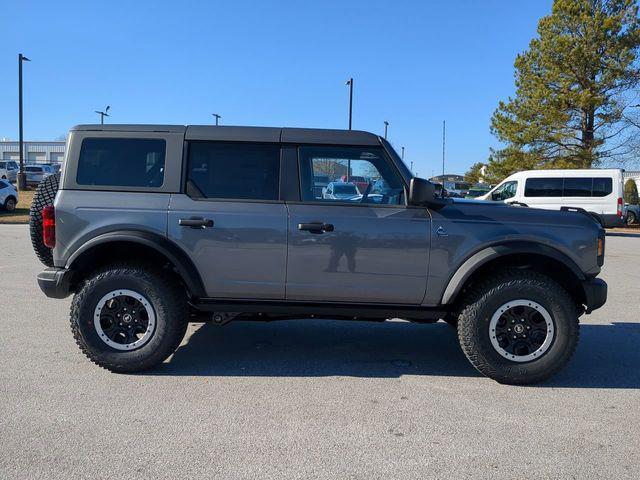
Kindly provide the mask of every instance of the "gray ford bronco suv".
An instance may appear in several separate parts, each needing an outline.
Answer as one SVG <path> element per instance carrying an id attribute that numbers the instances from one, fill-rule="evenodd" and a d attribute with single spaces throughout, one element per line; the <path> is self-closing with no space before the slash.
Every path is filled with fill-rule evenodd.
<path id="1" fill-rule="evenodd" d="M 476 370 L 500 382 L 512 384 L 536 383 L 555 373 L 569 360 L 577 344 L 580 316 L 602 306 L 606 302 L 607 283 L 597 278 L 604 260 L 604 231 L 590 215 L 580 210 L 547 211 L 478 201 L 444 199 L 436 196 L 434 184 L 413 176 L 386 140 L 368 132 L 318 129 L 153 125 L 81 125 L 71 129 L 62 175 L 49 177 L 39 185 L 31 210 L 31 239 L 38 257 L 49 267 L 37 276 L 42 291 L 51 298 L 73 297 L 70 314 L 71 329 L 79 347 L 91 361 L 114 372 L 139 372 L 165 360 L 180 344 L 189 321 L 209 320 L 220 325 L 230 321 L 320 318 L 379 321 L 396 318 L 425 323 L 443 320 L 456 327 L 462 350 Z"/>

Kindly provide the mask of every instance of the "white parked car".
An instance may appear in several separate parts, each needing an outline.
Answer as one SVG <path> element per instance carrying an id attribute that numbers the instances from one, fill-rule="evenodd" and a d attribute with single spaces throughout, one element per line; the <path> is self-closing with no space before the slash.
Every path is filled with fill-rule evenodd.
<path id="1" fill-rule="evenodd" d="M 37 185 L 45 178 L 53 174 L 54 172 L 53 168 L 48 165 L 29 165 L 25 167 L 26 178 L 27 184 L 33 185 L 33 184 Z"/>
<path id="2" fill-rule="evenodd" d="M 14 185 L 13 185 L 6 180 L 0 180 L 0 207 L 8 211 L 14 211 L 18 202 L 18 194 L 17 190 Z"/>
<path id="3" fill-rule="evenodd" d="M 19 169 L 18 164 L 14 161 L 0 161 L 0 179 L 8 180 L 10 182 L 15 182 L 17 179 L 17 173 Z"/>
<path id="4" fill-rule="evenodd" d="M 340 200 L 350 200 L 361 195 L 358 190 L 356 185 L 352 183 L 334 182 L 330 182 L 327 186 L 323 191 L 323 199 Z"/>
<path id="5" fill-rule="evenodd" d="M 558 210 L 564 207 L 581 208 L 592 214 L 604 227 L 622 226 L 624 222 L 623 205 L 623 169 L 559 169 L 557 170 L 537 170 L 517 172 L 508 177 L 486 194 L 476 198 L 480 200 L 495 201 L 543 209 Z"/>

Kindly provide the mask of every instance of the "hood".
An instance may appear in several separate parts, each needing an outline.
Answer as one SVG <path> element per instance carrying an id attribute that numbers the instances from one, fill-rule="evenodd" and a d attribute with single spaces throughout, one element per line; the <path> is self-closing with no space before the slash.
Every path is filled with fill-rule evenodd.
<path id="1" fill-rule="evenodd" d="M 600 229 L 600 225 L 595 218 L 585 211 L 571 211 L 549 210 L 516 205 L 511 205 L 500 202 L 486 201 L 475 199 L 461 199 L 455 198 L 450 206 L 444 207 L 457 210 L 464 218 L 474 218 L 480 221 L 494 221 L 504 223 L 550 225 L 561 227 L 583 228 L 591 234 Z"/>

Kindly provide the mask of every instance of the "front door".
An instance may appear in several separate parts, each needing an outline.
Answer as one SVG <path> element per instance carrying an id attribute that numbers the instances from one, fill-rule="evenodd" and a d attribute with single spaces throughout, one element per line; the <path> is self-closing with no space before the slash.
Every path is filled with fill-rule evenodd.
<path id="1" fill-rule="evenodd" d="M 208 297 L 222 298 L 284 299 L 287 238 L 287 211 L 284 202 L 279 201 L 279 170 L 280 148 L 278 144 L 261 144 L 194 141 L 189 144 L 186 193 L 173 195 L 170 204 L 168 223 L 168 236 L 185 250 L 199 271 Z"/>
<path id="2" fill-rule="evenodd" d="M 425 294 L 427 277 L 429 247 L 430 215 L 426 208 L 405 207 L 404 186 L 400 176 L 382 148 L 374 147 L 323 147 L 306 146 L 299 148 L 301 202 L 288 202 L 289 230 L 286 294 L 288 300 L 358 302 L 390 304 L 420 304 Z M 314 179 L 327 177 L 333 191 L 345 191 L 344 195 L 326 195 L 314 188 Z"/>

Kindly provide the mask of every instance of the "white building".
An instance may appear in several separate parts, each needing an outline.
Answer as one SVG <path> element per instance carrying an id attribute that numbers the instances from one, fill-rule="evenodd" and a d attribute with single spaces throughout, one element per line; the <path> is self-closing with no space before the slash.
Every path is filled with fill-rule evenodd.
<path id="1" fill-rule="evenodd" d="M 24 141 L 24 161 L 28 164 L 33 164 L 52 163 L 50 164 L 62 163 L 65 150 L 65 141 Z M 19 142 L 15 141 L 0 141 L 0 160 L 7 161 L 12 161 L 19 162 Z"/>

